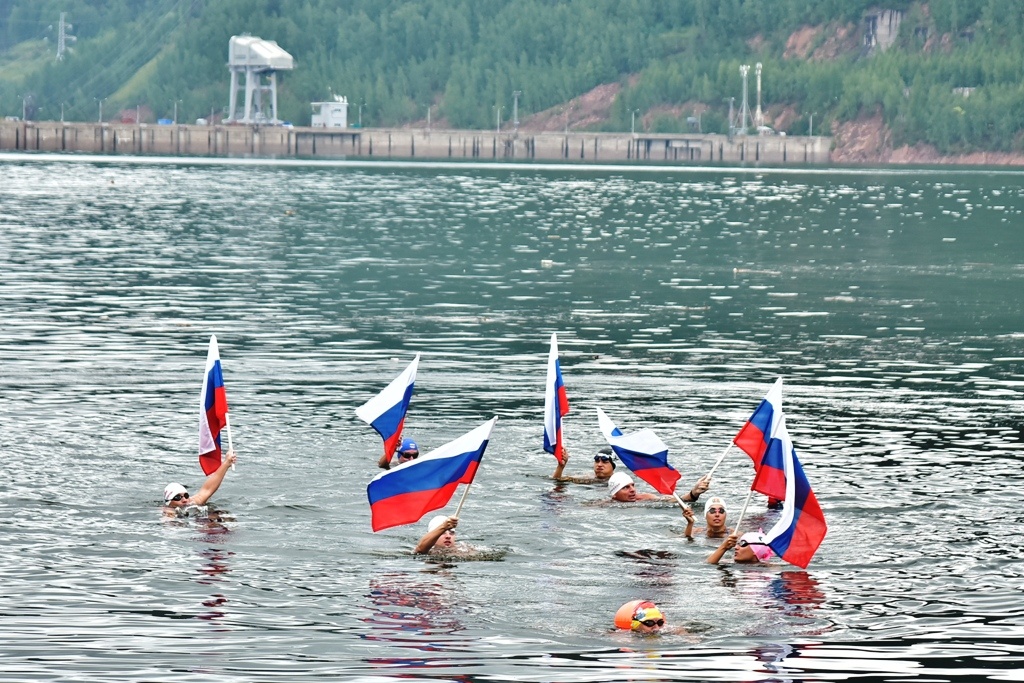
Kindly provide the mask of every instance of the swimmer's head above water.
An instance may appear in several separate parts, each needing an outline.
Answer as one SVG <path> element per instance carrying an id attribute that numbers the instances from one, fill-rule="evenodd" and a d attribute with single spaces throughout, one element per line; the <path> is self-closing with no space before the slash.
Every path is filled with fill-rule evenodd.
<path id="1" fill-rule="evenodd" d="M 615 614 L 614 622 L 617 629 L 630 630 L 641 635 L 655 634 L 660 632 L 666 622 L 664 615 L 652 601 L 634 600 L 621 606 Z"/>
<path id="2" fill-rule="evenodd" d="M 433 547 L 446 548 L 453 548 L 455 545 L 455 528 L 450 528 L 445 531 L 437 540 Z M 447 523 L 449 518 L 445 515 L 437 515 L 431 519 L 428 525 L 428 533 L 434 531 Z"/>
<path id="3" fill-rule="evenodd" d="M 190 495 L 185 487 L 179 483 L 171 483 L 166 486 L 164 490 L 164 499 L 165 505 L 174 508 L 187 507 L 190 503 Z"/>

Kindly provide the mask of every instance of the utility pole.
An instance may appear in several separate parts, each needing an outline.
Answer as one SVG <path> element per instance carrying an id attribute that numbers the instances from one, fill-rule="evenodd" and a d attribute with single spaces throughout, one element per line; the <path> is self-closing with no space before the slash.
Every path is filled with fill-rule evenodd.
<path id="1" fill-rule="evenodd" d="M 813 111 L 810 115 L 809 134 L 809 136 L 813 137 L 813 119 L 815 114 Z"/>
<path id="2" fill-rule="evenodd" d="M 359 128 L 362 128 L 362 109 L 365 104 L 365 101 L 361 101 L 359 105 L 358 110 L 358 124 Z"/>
<path id="3" fill-rule="evenodd" d="M 631 134 L 635 135 L 635 119 L 636 115 L 639 111 L 639 109 L 632 109 L 631 112 Z"/>
<path id="4" fill-rule="evenodd" d="M 496 112 L 496 135 L 500 135 L 501 114 L 503 107 L 499 106 L 495 106 Z"/>
<path id="5" fill-rule="evenodd" d="M 521 91 L 517 90 L 513 92 L 514 97 L 513 118 L 514 127 L 514 131 L 518 132 L 519 123 L 518 114 L 518 98 L 522 95 Z"/>

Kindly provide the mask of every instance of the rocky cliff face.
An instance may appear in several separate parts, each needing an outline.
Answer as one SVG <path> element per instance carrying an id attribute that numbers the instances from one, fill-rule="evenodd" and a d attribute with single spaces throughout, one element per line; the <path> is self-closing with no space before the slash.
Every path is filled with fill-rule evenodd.
<path id="1" fill-rule="evenodd" d="M 834 132 L 831 159 L 835 164 L 857 164 L 868 165 L 891 164 L 938 165 L 981 165 L 1004 166 L 1024 165 L 1024 153 L 979 152 L 955 155 L 943 155 L 930 145 L 922 145 L 893 147 L 891 132 L 879 115 L 838 124 Z"/>

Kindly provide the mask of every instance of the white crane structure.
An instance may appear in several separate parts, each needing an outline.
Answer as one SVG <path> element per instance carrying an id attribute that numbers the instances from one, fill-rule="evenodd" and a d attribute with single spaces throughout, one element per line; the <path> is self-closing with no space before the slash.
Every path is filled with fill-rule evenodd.
<path id="1" fill-rule="evenodd" d="M 229 56 L 228 67 L 231 73 L 230 97 L 228 122 L 252 124 L 278 124 L 276 78 L 277 71 L 294 69 L 294 58 L 275 42 L 252 36 L 231 36 L 229 43 Z M 237 108 L 238 92 L 244 88 L 244 108 L 239 112 Z M 244 84 L 239 84 L 239 77 L 244 74 Z"/>

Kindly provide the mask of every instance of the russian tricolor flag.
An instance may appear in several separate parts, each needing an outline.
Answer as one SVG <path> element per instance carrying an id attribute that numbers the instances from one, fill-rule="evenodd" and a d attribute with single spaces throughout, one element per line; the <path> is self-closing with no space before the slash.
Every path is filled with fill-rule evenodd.
<path id="1" fill-rule="evenodd" d="M 428 512 L 442 508 L 448 503 L 459 484 L 469 484 L 473 481 L 497 417 L 468 433 L 415 460 L 401 464 L 374 477 L 366 487 L 371 510 L 371 525 L 374 532 L 393 527 L 417 522 Z"/>
<path id="2" fill-rule="evenodd" d="M 562 463 L 564 451 L 562 433 L 562 417 L 570 411 L 559 362 L 556 334 L 552 333 L 551 337 L 545 389 L 544 420 L 544 450 L 554 455 L 557 461 Z"/>
<path id="3" fill-rule="evenodd" d="M 222 460 L 220 432 L 227 424 L 228 407 L 216 335 L 211 335 L 200 400 L 199 439 L 199 462 L 205 474 L 209 475 L 220 467 Z"/>
<path id="4" fill-rule="evenodd" d="M 681 474 L 668 464 L 668 446 L 648 428 L 626 435 L 617 428 L 603 411 L 599 407 L 597 411 L 600 427 L 612 449 L 632 472 L 663 494 L 673 494 Z"/>
<path id="5" fill-rule="evenodd" d="M 776 435 L 770 442 L 751 488 L 755 490 L 784 500 L 782 513 L 778 521 L 765 537 L 770 548 L 787 562 L 805 569 L 827 533 L 827 525 L 821 509 L 798 459 L 783 419 L 780 419 L 776 429 Z"/>
<path id="6" fill-rule="evenodd" d="M 404 423 L 413 392 L 420 355 L 418 353 L 407 368 L 382 391 L 355 411 L 358 417 L 372 426 L 381 436 L 384 442 L 385 455 L 391 458 L 401 441 Z"/>
<path id="7" fill-rule="evenodd" d="M 751 457 L 756 471 L 759 467 L 766 449 L 782 417 L 782 379 L 780 376 L 755 410 L 752 415 L 733 440 L 733 443 Z"/>

